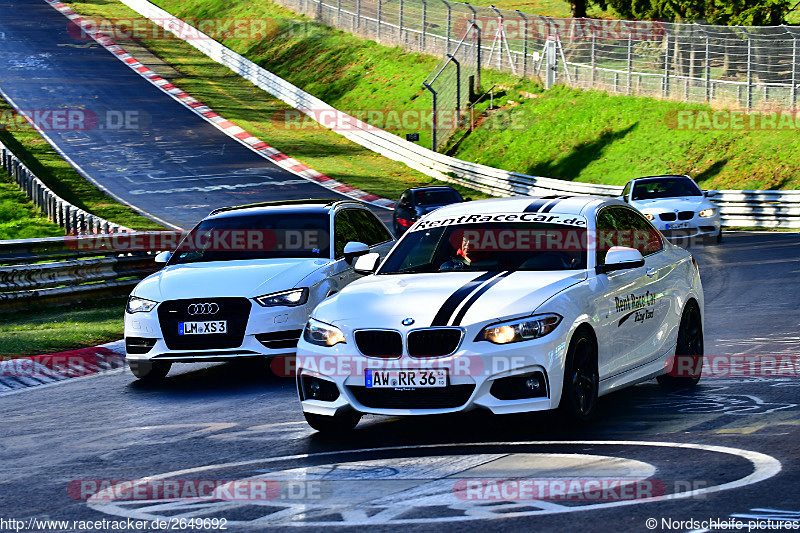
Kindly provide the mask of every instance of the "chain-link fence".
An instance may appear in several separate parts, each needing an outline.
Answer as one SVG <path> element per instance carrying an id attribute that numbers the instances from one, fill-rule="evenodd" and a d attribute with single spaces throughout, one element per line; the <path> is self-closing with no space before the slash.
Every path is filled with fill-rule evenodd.
<path id="1" fill-rule="evenodd" d="M 386 44 L 441 57 L 453 51 L 471 23 L 479 28 L 482 66 L 526 76 L 539 75 L 545 82 L 566 84 L 577 87 L 603 89 L 614 93 L 650 96 L 745 109 L 796 109 L 800 28 L 788 26 L 766 27 L 737 27 L 638 21 L 551 18 L 442 0 L 274 0 L 279 4 L 308 15 L 325 24 Z M 555 58 L 555 64 L 541 61 L 548 55 Z M 555 53 L 546 53 L 555 41 Z"/>
<path id="2" fill-rule="evenodd" d="M 479 27 L 470 23 L 465 30 L 463 35 L 451 52 L 446 54 L 444 58 L 424 82 L 423 86 L 432 94 L 432 149 L 436 150 L 460 127 L 462 120 L 462 113 L 466 108 L 480 83 L 481 44 Z"/>

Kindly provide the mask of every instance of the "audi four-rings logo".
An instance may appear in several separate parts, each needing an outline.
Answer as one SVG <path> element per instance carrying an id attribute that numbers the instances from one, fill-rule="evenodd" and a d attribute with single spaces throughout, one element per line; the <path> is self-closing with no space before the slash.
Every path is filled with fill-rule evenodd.
<path id="1" fill-rule="evenodd" d="M 219 311 L 219 307 L 217 303 L 212 302 L 210 303 L 204 303 L 190 304 L 187 309 L 188 315 L 211 315 L 215 314 Z"/>

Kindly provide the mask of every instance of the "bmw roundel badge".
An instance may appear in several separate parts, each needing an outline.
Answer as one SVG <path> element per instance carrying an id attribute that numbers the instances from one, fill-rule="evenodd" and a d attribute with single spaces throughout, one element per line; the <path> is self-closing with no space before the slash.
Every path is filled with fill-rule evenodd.
<path id="1" fill-rule="evenodd" d="M 415 320 L 414 319 L 409 317 L 410 318 L 405 318 L 402 322 L 403 325 L 406 326 L 410 326 L 414 324 L 415 322 Z"/>

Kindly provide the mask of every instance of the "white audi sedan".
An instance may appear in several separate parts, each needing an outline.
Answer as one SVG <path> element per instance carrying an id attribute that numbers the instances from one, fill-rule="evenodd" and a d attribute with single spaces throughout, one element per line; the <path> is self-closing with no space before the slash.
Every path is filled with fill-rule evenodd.
<path id="1" fill-rule="evenodd" d="M 368 275 L 321 303 L 311 315 L 297 349 L 297 388 L 308 424 L 322 432 L 353 429 L 364 413 L 383 415 L 429 415 L 483 409 L 499 414 L 561 409 L 568 418 L 581 422 L 592 418 L 599 396 L 653 378 L 670 385 L 693 385 L 700 377 L 703 348 L 703 293 L 697 264 L 687 251 L 666 241 L 644 216 L 619 199 L 588 197 L 515 197 L 449 205 L 424 216 L 408 230 L 382 263 L 377 253 L 358 258 L 355 270 Z M 690 358 L 681 372 L 671 372 L 676 354 Z"/>
<path id="2" fill-rule="evenodd" d="M 321 301 L 340 290 L 358 277 L 351 266 L 356 257 L 370 252 L 385 255 L 395 241 L 386 227 L 364 204 L 352 201 L 318 200 L 299 200 L 220 209 L 212 212 L 188 234 L 174 252 L 164 252 L 155 258 L 157 262 L 167 262 L 163 269 L 141 281 L 133 290 L 127 304 L 124 323 L 127 360 L 133 374 L 140 379 L 155 380 L 165 377 L 173 363 L 207 362 L 294 354 L 298 339 L 312 309 Z"/>
<path id="3" fill-rule="evenodd" d="M 714 240 L 718 243 L 722 241 L 721 219 L 719 208 L 708 199 L 717 195 L 717 191 L 703 191 L 690 176 L 651 176 L 629 181 L 624 187 L 621 198 L 640 211 L 668 238 L 700 238 L 704 240 Z"/>

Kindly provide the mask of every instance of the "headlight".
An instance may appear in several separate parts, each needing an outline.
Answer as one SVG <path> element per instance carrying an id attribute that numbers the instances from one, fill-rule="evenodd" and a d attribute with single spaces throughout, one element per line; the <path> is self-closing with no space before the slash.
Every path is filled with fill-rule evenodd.
<path id="1" fill-rule="evenodd" d="M 340 329 L 334 326 L 310 318 L 303 331 L 303 337 L 305 341 L 315 345 L 331 347 L 339 343 L 346 343 L 345 337 Z"/>
<path id="2" fill-rule="evenodd" d="M 148 312 L 152 310 L 157 304 L 157 302 L 133 296 L 130 296 L 126 306 L 126 312 L 131 314 L 139 312 Z"/>
<path id="3" fill-rule="evenodd" d="M 645 213 L 644 215 L 647 219 L 651 221 L 654 220 L 654 216 L 651 214 Z"/>
<path id="4" fill-rule="evenodd" d="M 487 328 L 480 334 L 476 340 L 486 340 L 496 344 L 504 344 L 529 340 L 542 337 L 553 331 L 561 321 L 562 317 L 555 314 L 547 314 L 502 324 L 493 325 Z"/>
<path id="5" fill-rule="evenodd" d="M 305 304 L 308 300 L 309 288 L 300 288 L 263 295 L 253 299 L 263 307 L 282 306 L 297 306 Z"/>
<path id="6" fill-rule="evenodd" d="M 714 216 L 716 212 L 716 208 L 709 208 L 703 210 L 698 213 L 700 217 L 710 217 Z"/>

